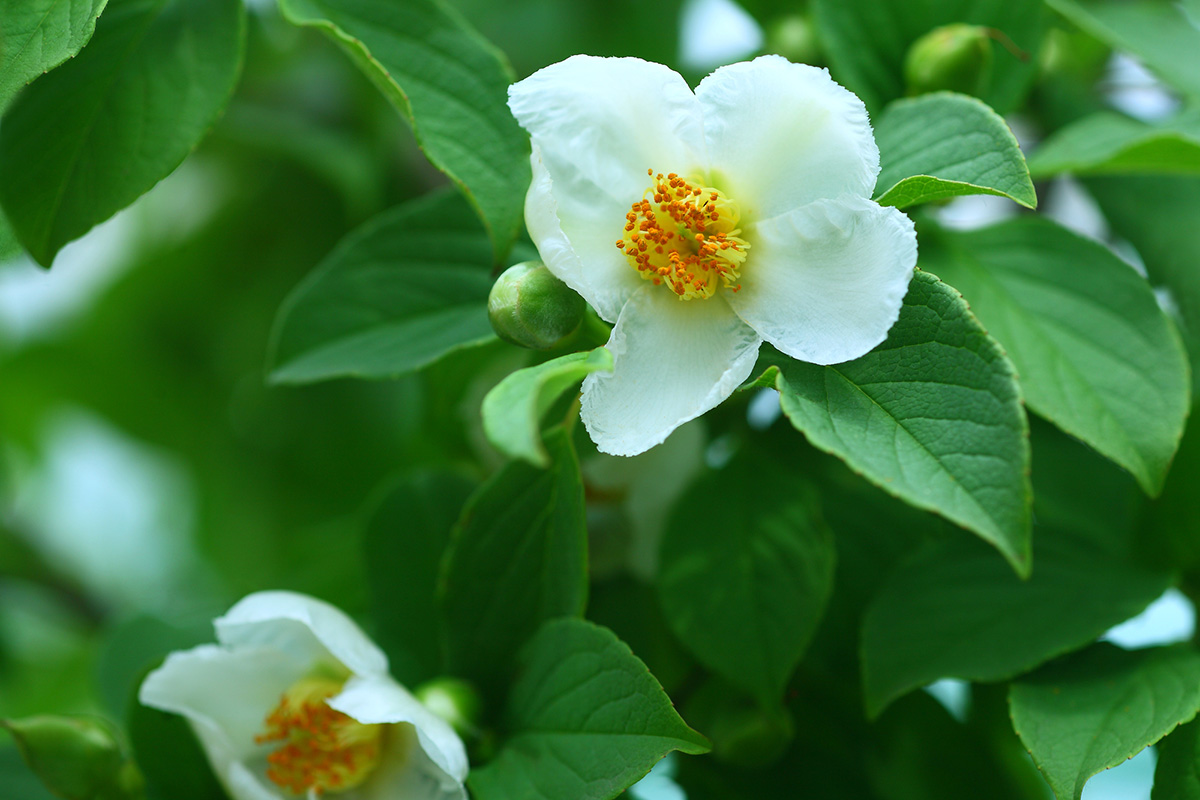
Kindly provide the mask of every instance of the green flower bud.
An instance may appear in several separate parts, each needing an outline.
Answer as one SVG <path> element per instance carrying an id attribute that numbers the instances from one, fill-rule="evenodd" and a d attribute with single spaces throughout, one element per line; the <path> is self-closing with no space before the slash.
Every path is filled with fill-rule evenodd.
<path id="1" fill-rule="evenodd" d="M 414 693 L 418 700 L 432 712 L 451 725 L 458 734 L 465 738 L 476 738 L 479 734 L 478 726 L 481 718 L 482 704 L 479 694 L 473 685 L 461 679 L 446 677 L 431 680 L 418 687 Z"/>
<path id="2" fill-rule="evenodd" d="M 53 793 L 70 800 L 130 800 L 141 796 L 142 780 L 135 767 L 126 760 L 110 726 L 98 718 L 72 717 L 41 715 L 18 720 L 5 720 L 0 723 L 12 733 L 22 756 L 31 769 Z"/>
<path id="3" fill-rule="evenodd" d="M 780 55 L 795 63 L 811 64 L 817 61 L 820 55 L 814 28 L 807 15 L 799 14 L 788 14 L 777 19 L 769 27 L 766 33 L 766 51 Z"/>
<path id="4" fill-rule="evenodd" d="M 933 29 L 911 45 L 905 61 L 904 72 L 909 95 L 915 95 L 944 90 L 978 95 L 989 80 L 992 60 L 991 32 L 985 27 L 956 23 Z"/>
<path id="5" fill-rule="evenodd" d="M 578 329 L 586 308 L 582 298 L 555 276 L 540 262 L 525 262 L 511 267 L 499 276 L 490 292 L 488 302 L 489 318 L 496 333 L 503 340 L 523 347 L 544 350 L 553 348 Z"/>

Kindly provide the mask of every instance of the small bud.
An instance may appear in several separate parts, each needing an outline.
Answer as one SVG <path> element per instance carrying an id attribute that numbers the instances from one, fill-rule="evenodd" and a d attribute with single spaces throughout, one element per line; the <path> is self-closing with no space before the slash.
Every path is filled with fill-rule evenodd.
<path id="1" fill-rule="evenodd" d="M 585 304 L 582 298 L 555 276 L 540 262 L 525 262 L 511 267 L 499 276 L 490 292 L 488 303 L 489 318 L 496 333 L 502 340 L 524 347 L 544 350 L 553 348 L 578 329 L 584 314 Z"/>
<path id="2" fill-rule="evenodd" d="M 915 95 L 938 91 L 952 91 L 978 95 L 989 80 L 992 60 L 991 32 L 985 27 L 956 23 L 931 30 L 911 45 L 905 61 L 904 70 L 909 95 Z"/>
<path id="3" fill-rule="evenodd" d="M 110 726 L 102 720 L 95 718 L 40 715 L 18 720 L 5 720 L 0 723 L 12 733 L 22 756 L 30 768 L 53 793 L 70 800 L 93 800 L 97 798 L 135 798 L 141 795 L 141 780 L 136 768 L 126 760 Z"/>
<path id="4" fill-rule="evenodd" d="M 471 684 L 463 680 L 455 678 L 443 677 L 426 682 L 417 688 L 414 694 L 423 705 L 452 726 L 457 734 L 465 738 L 476 738 L 479 734 L 478 726 L 481 718 L 482 706 L 479 694 Z"/>
<path id="5" fill-rule="evenodd" d="M 783 56 L 792 62 L 810 64 L 814 63 L 821 57 L 813 25 L 808 16 L 801 14 L 787 14 L 777 19 L 769 26 L 766 36 L 766 51 Z"/>

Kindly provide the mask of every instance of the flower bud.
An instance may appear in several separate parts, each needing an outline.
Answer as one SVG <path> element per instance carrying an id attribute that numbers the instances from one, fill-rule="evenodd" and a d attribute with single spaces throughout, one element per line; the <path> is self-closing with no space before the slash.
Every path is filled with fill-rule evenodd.
<path id="1" fill-rule="evenodd" d="M 0 723 L 12 733 L 22 756 L 30 768 L 52 792 L 69 800 L 123 800 L 141 797 L 141 778 L 135 767 L 125 759 L 111 728 L 102 720 L 94 718 L 40 715 L 18 720 L 5 720 Z"/>
<path id="2" fill-rule="evenodd" d="M 446 677 L 431 680 L 418 687 L 414 693 L 418 700 L 429 710 L 450 724 L 459 735 L 465 738 L 473 738 L 478 735 L 482 709 L 480 697 L 473 685 L 461 679 Z"/>
<path id="3" fill-rule="evenodd" d="M 989 78 L 992 60 L 992 46 L 990 31 L 983 27 L 959 23 L 955 23 L 932 30 L 913 43 L 906 56 L 904 72 L 909 95 L 914 95 L 943 90 L 978 95 Z"/>
<path id="4" fill-rule="evenodd" d="M 543 350 L 551 349 L 577 330 L 584 315 L 585 303 L 581 297 L 550 272 L 544 264 L 535 261 L 513 265 L 498 277 L 490 293 L 488 303 L 489 318 L 496 333 L 502 340 L 524 347 Z"/>
<path id="5" fill-rule="evenodd" d="M 821 57 L 813 24 L 806 14 L 787 14 L 775 20 L 769 27 L 766 34 L 766 51 L 780 55 L 795 63 L 814 64 Z"/>

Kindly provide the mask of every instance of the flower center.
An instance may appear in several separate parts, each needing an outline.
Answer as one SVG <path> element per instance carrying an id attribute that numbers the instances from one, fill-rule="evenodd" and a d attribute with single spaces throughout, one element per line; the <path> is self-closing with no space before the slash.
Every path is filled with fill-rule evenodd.
<path id="1" fill-rule="evenodd" d="M 281 742 L 280 746 L 267 756 L 267 777 L 277 785 L 299 796 L 311 791 L 318 795 L 328 791 L 341 791 L 361 785 L 379 762 L 383 725 L 363 724 L 327 705 L 325 700 L 341 692 L 343 683 L 326 678 L 304 678 L 287 690 L 280 703 L 265 719 L 266 732 L 255 737 L 256 743 Z"/>
<path id="2" fill-rule="evenodd" d="M 711 297 L 721 285 L 738 291 L 739 268 L 745 260 L 749 244 L 738 236 L 739 213 L 735 205 L 719 190 L 690 182 L 674 173 L 666 175 L 647 170 L 654 183 L 627 213 L 623 236 L 616 244 L 643 279 L 667 286 L 682 300 Z"/>

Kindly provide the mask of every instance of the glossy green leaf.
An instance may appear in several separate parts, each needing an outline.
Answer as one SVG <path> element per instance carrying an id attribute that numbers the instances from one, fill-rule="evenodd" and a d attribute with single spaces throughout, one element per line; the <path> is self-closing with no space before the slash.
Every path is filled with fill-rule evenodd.
<path id="1" fill-rule="evenodd" d="M 707 740 L 686 725 L 645 665 L 611 631 L 582 620 L 566 619 L 547 622 L 522 652 L 519 676 L 513 685 L 508 704 L 508 729 L 512 732 L 495 759 L 470 773 L 469 786 L 476 800 L 562 800 L 609 800 L 646 774 L 665 755 L 673 749 L 695 755 L 709 750 Z"/>
<path id="2" fill-rule="evenodd" d="M 418 472 L 403 477 L 387 491 L 372 512 L 364 533 L 363 546 L 376 640 L 388 655 L 391 674 L 404 685 L 412 687 L 440 675 L 443 665 L 437 598 L 438 575 L 453 527 L 474 487 L 472 482 L 454 473 Z"/>
<path id="3" fill-rule="evenodd" d="M 273 339 L 271 380 L 282 383 L 303 383 L 344 376 L 371 378 L 392 377 L 421 368 L 456 350 L 494 340 L 485 305 L 491 285 L 491 249 L 486 235 L 463 198 L 447 191 L 407 203 L 375 217 L 344 239 L 289 296 L 281 308 Z"/>
<path id="4" fill-rule="evenodd" d="M 1200 707 L 1200 655 L 1189 645 L 1128 651 L 1103 643 L 1051 664 L 1011 685 L 1009 697 L 1014 728 L 1059 800 L 1080 800 L 1086 780 L 1100 771 L 1118 765 L 1195 716 Z"/>
<path id="5" fill-rule="evenodd" d="M 582 484 L 577 459 L 567 431 L 561 427 L 547 433 L 544 444 L 553 462 L 548 470 L 539 469 L 521 461 L 511 461 L 470 498 L 455 528 L 443 569 L 440 592 L 450 671 L 492 688 L 504 681 L 520 648 L 544 621 L 555 617 L 582 615 L 587 596 L 586 537 Z"/>
<path id="6" fill-rule="evenodd" d="M 929 30 L 958 21 L 991 28 L 1006 36 L 1025 58 L 1009 51 L 997 41 L 992 41 L 992 70 L 980 97 L 1003 114 L 1015 107 L 1037 72 L 1036 58 L 1046 26 L 1046 15 L 1040 0 L 920 0 L 899 4 L 891 0 L 813 0 L 812 9 L 818 37 L 828 55 L 833 77 L 862 98 L 872 112 L 905 94 L 903 63 L 909 47 Z"/>
<path id="7" fill-rule="evenodd" d="M 1087 32 L 1115 48 L 1132 54 L 1174 87 L 1193 97 L 1200 97 L 1200 31 L 1181 4 L 1156 0 L 1046 0 L 1048 5 Z"/>
<path id="8" fill-rule="evenodd" d="M 0 82 L 0 111 L 4 108 L 20 88 L 77 54 L 93 35 L 96 23 L 108 0 L 0 0 Z"/>
<path id="9" fill-rule="evenodd" d="M 279 0 L 285 17 L 295 24 L 318 27 L 337 41 L 405 116 L 426 156 L 460 188 L 481 216 L 492 241 L 496 262 L 502 261 L 514 241 L 522 218 L 524 198 L 530 177 L 528 140 L 507 108 L 507 87 L 513 77 L 505 57 L 442 0 Z"/>
<path id="10" fill-rule="evenodd" d="M 1151 496 L 1159 492 L 1183 432 L 1190 404 L 1187 356 L 1175 328 L 1160 309 L 1148 283 L 1108 249 L 1042 218 L 1026 217 L 981 230 L 962 233 L 939 231 L 934 248 L 925 236 L 921 263 L 969 297 L 974 313 L 1003 346 L 1017 368 L 1028 407 L 1128 469 Z"/>
<path id="11" fill-rule="evenodd" d="M 60 248 L 137 199 L 178 166 L 210 129 L 228 100 L 240 71 L 244 34 L 244 11 L 239 0 L 110 0 L 90 43 L 77 57 L 23 91 L 7 111 L 0 133 L 0 201 L 22 244 L 40 264 L 49 265 Z"/>
<path id="12" fill-rule="evenodd" d="M 1114 233 L 1131 242 L 1143 260 L 1152 285 L 1166 287 L 1164 300 L 1179 320 L 1191 362 L 1193 395 L 1200 390 L 1200 271 L 1195 267 L 1200 261 L 1200 237 L 1195 235 L 1195 221 L 1200 213 L 1200 177 L 1182 176 L 1090 177 L 1085 183 L 1100 205 Z"/>
<path id="13" fill-rule="evenodd" d="M 485 395 L 482 408 L 484 431 L 492 445 L 509 457 L 523 459 L 539 467 L 549 466 L 550 460 L 542 444 L 541 420 L 552 405 L 568 390 L 592 372 L 612 370 L 612 356 L 605 348 L 598 348 L 589 352 L 572 353 L 512 373 Z"/>
<path id="14" fill-rule="evenodd" d="M 668 521 L 662 543 L 658 593 L 668 623 L 678 637 L 700 661 L 723 678 L 757 698 L 765 709 L 779 706 L 787 682 L 816 630 L 832 588 L 835 555 L 831 536 L 817 514 L 817 494 L 769 459 L 742 457 L 720 470 L 704 475 L 683 494 Z M 697 501 L 701 498 L 723 498 L 719 503 Z"/>
<path id="15" fill-rule="evenodd" d="M 1030 497 L 1028 428 L 1013 367 L 1001 349 L 976 320 L 959 294 L 928 272 L 915 273 L 899 317 L 885 342 L 860 359 L 836 365 L 822 366 L 782 359 L 777 383 L 784 413 L 814 446 L 839 457 L 881 488 L 913 505 L 933 511 L 969 529 L 997 547 L 1019 574 L 1029 574 Z"/>
<path id="16" fill-rule="evenodd" d="M 1139 613 L 1171 585 L 1171 574 L 1138 567 L 1060 532 L 1040 529 L 1034 550 L 1035 564 L 1031 578 L 1022 582 L 987 550 L 970 541 L 952 540 L 931 547 L 895 571 L 877 593 L 863 621 L 862 642 L 864 692 L 868 712 L 874 715 L 904 693 L 945 677 L 994 682 L 1016 676 L 1056 656 L 1087 644 L 1111 627 Z"/>
<path id="17" fill-rule="evenodd" d="M 1200 174 L 1200 126 L 1193 117 L 1161 125 L 1153 125 L 1109 111 L 1101 111 L 1088 116 L 1056 132 L 1038 147 L 1029 161 L 1030 173 L 1040 178 L 1066 173 L 1081 175 L 1146 173 Z"/>
<path id="18" fill-rule="evenodd" d="M 1194 721 L 1180 727 L 1161 740 L 1157 748 L 1158 758 L 1155 771 L 1151 800 L 1200 800 L 1200 723 Z"/>
<path id="19" fill-rule="evenodd" d="M 997 195 L 1007 197 L 1028 208 L 1036 207 L 1037 199 L 1024 158 L 1017 141 L 1003 119 L 983 102 L 969 96 L 943 92 L 896 101 L 888 106 L 875 122 L 875 136 L 880 149 L 881 170 L 877 183 L 877 202 L 899 208 L 970 194 Z"/>

